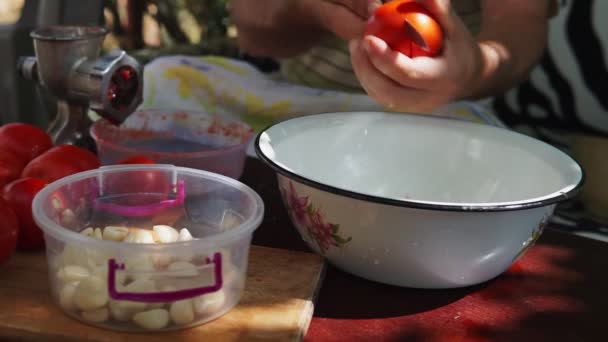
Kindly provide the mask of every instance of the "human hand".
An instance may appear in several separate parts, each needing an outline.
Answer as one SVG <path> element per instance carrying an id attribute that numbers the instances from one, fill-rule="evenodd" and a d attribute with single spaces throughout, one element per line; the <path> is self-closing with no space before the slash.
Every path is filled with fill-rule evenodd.
<path id="1" fill-rule="evenodd" d="M 376 37 L 368 35 L 350 42 L 350 51 L 353 68 L 362 86 L 370 96 L 380 103 L 395 111 L 426 112 L 453 100 L 465 97 L 473 92 L 483 67 L 480 49 L 477 43 L 463 23 L 451 9 L 450 0 L 417 0 L 420 4 L 426 7 L 443 28 L 444 34 L 443 51 L 439 56 L 410 58 L 398 52 L 391 50 L 385 42 Z"/>
<path id="2" fill-rule="evenodd" d="M 328 31 L 345 40 L 349 41 L 353 39 L 360 38 L 364 31 L 367 20 L 375 8 L 380 4 L 380 0 L 298 0 L 304 8 L 310 10 L 317 23 L 323 30 Z"/>
<path id="3" fill-rule="evenodd" d="M 300 54 L 318 43 L 324 32 L 331 32 L 339 37 L 348 41 L 352 39 L 361 37 L 368 17 L 371 12 L 369 7 L 375 0 L 264 0 L 262 7 L 258 1 L 246 0 L 229 0 L 228 7 L 231 22 L 238 30 L 238 43 L 242 50 L 254 55 L 271 56 L 280 58 Z"/>

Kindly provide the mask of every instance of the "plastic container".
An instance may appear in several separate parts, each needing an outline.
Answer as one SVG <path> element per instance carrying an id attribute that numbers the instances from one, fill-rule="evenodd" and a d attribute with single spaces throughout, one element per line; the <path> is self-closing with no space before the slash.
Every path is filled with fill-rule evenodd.
<path id="1" fill-rule="evenodd" d="M 57 305 L 70 316 L 87 323 L 114 330 L 133 331 L 162 331 L 194 326 L 214 319 L 226 313 L 238 303 L 244 289 L 249 250 L 252 234 L 262 220 L 264 208 L 261 198 L 250 188 L 234 179 L 204 171 L 166 165 L 126 165 L 106 167 L 69 176 L 50 184 L 37 194 L 33 203 L 34 219 L 44 232 L 52 295 Z M 152 241 L 162 238 L 174 242 L 156 243 Z M 179 231 L 177 237 L 170 227 Z"/>
<path id="2" fill-rule="evenodd" d="M 184 111 L 155 109 L 135 112 L 120 126 L 116 126 L 102 119 L 95 122 L 91 128 L 91 135 L 95 140 L 102 165 L 112 165 L 125 158 L 133 156 L 145 156 L 161 164 L 168 164 L 210 171 L 237 179 L 242 175 L 248 145 L 254 135 L 253 129 L 245 123 L 229 116 L 195 111 Z"/>

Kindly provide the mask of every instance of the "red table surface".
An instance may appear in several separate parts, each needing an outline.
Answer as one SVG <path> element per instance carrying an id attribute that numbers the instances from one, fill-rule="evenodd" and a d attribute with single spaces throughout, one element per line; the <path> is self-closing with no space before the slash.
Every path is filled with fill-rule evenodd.
<path id="1" fill-rule="evenodd" d="M 373 282 L 351 275 L 329 266 L 317 299 L 314 316 L 304 341 L 565 341 L 608 341 L 608 244 L 602 242 L 555 231 L 548 228 L 538 242 L 508 272 L 484 284 L 466 288 L 445 290 L 424 290 L 396 287 Z M 259 160 L 248 158 L 242 181 L 262 195 L 266 208 L 264 221 L 254 234 L 253 244 L 304 251 L 310 251 L 291 224 L 281 201 L 274 172 Z"/>

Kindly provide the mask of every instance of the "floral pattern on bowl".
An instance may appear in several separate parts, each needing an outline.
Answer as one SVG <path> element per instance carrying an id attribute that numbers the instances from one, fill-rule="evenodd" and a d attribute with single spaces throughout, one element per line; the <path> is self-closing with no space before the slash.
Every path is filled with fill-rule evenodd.
<path id="1" fill-rule="evenodd" d="M 522 250 L 519 252 L 513 260 L 514 262 L 520 258 L 527 250 L 533 246 L 542 234 L 544 230 L 547 226 L 549 222 L 550 214 L 545 214 L 542 218 L 537 228 L 533 230 L 531 235 L 523 244 Z"/>
<path id="2" fill-rule="evenodd" d="M 319 207 L 315 207 L 308 196 L 300 196 L 295 189 L 292 181 L 288 181 L 289 188 L 279 188 L 289 215 L 294 223 L 307 238 L 318 246 L 321 254 L 325 255 L 328 250 L 335 247 L 341 248 L 351 241 L 353 237 L 344 238 L 340 233 L 340 225 L 326 221 Z"/>

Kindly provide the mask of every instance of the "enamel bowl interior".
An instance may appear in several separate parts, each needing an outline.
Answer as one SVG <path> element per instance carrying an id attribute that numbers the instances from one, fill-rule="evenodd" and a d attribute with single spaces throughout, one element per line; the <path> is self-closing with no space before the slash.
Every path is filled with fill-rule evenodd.
<path id="1" fill-rule="evenodd" d="M 417 208 L 462 211 L 491 211 L 544 206 L 561 201 L 576 192 L 582 183 L 583 171 L 576 161 L 558 149 L 530 137 L 501 128 L 461 121 L 428 116 L 371 112 L 348 112 L 323 114 L 300 117 L 281 122 L 263 131 L 257 138 L 256 147 L 259 156 L 282 174 L 305 184 L 327 191 L 368 201 Z"/>

